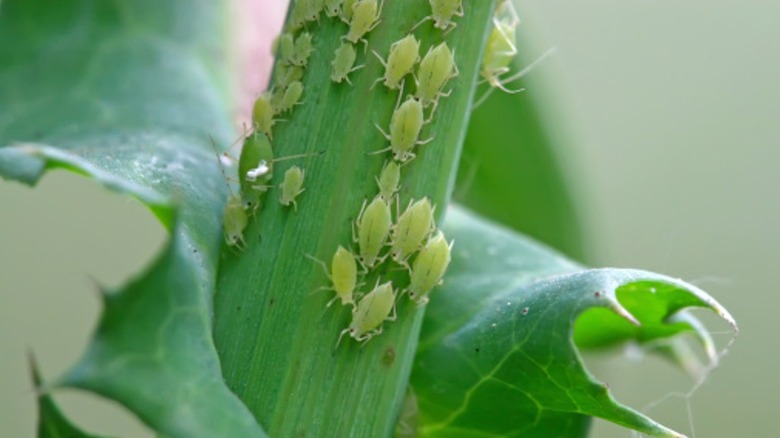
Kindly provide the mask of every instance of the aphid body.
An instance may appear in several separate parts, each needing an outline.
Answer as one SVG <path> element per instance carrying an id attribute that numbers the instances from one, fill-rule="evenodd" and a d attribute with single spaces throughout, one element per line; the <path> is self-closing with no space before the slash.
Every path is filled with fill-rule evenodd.
<path id="1" fill-rule="evenodd" d="M 376 126 L 391 143 L 390 148 L 378 151 L 391 150 L 395 160 L 404 162 L 417 156 L 412 150 L 415 145 L 420 145 L 428 143 L 431 139 L 420 141 L 419 136 L 424 123 L 423 106 L 420 100 L 410 96 L 404 103 L 397 107 L 392 116 L 390 127 L 390 133 L 385 133 L 378 124 Z"/>
<path id="2" fill-rule="evenodd" d="M 333 284 L 329 287 L 323 289 L 334 290 L 336 295 L 327 305 L 329 308 L 335 300 L 340 299 L 342 305 L 350 305 L 355 306 L 353 294 L 357 283 L 357 264 L 354 255 L 348 250 L 339 246 L 332 259 L 330 273 L 323 262 L 311 256 L 307 256 L 321 265 L 326 275 Z"/>
<path id="3" fill-rule="evenodd" d="M 336 49 L 334 58 L 332 62 L 333 71 L 330 79 L 338 84 L 344 80 L 351 84 L 348 74 L 363 67 L 361 64 L 361 66 L 353 67 L 356 59 L 356 52 L 352 44 L 346 43 L 342 43 L 340 47 Z"/>
<path id="4" fill-rule="evenodd" d="M 291 83 L 295 81 L 300 81 L 302 78 L 304 73 L 304 69 L 300 67 L 283 63 L 284 62 L 278 62 L 275 67 L 274 80 L 275 88 L 280 89 L 284 89 Z M 277 96 L 279 93 L 275 93 Z"/>
<path id="5" fill-rule="evenodd" d="M 510 69 L 510 65 L 518 52 L 514 43 L 516 34 L 516 23 L 506 20 L 494 20 L 494 25 L 487 42 L 482 61 L 481 74 L 486 81 L 492 86 L 496 87 L 503 88 L 500 78 L 501 75 L 507 73 Z"/>
<path id="6" fill-rule="evenodd" d="M 248 222 L 248 218 L 241 199 L 235 195 L 231 195 L 226 204 L 223 216 L 224 237 L 227 244 L 231 246 L 235 246 L 242 250 L 245 243 L 243 235 L 243 231 L 246 227 Z"/>
<path id="7" fill-rule="evenodd" d="M 291 64 L 295 55 L 295 48 L 294 39 L 292 34 L 286 32 L 279 37 L 278 44 L 280 60 L 283 63 L 287 64 Z"/>
<path id="8" fill-rule="evenodd" d="M 433 103 L 437 102 L 439 96 L 443 94 L 441 90 L 449 79 L 457 76 L 458 72 L 454 59 L 454 54 L 444 42 L 433 48 L 431 48 L 423 58 L 418 69 L 416 97 L 420 100 L 423 106 L 426 107 Z"/>
<path id="9" fill-rule="evenodd" d="M 284 206 L 288 206 L 292 204 L 297 211 L 297 207 L 296 198 L 304 191 L 303 186 L 305 175 L 304 170 L 297 166 L 292 166 L 285 172 L 284 179 L 281 186 L 280 203 Z"/>
<path id="10" fill-rule="evenodd" d="M 386 162 L 379 176 L 376 180 L 379 188 L 379 197 L 389 204 L 396 193 L 399 189 L 400 177 L 400 166 L 394 161 L 391 160 Z"/>
<path id="11" fill-rule="evenodd" d="M 304 32 L 295 39 L 294 49 L 294 53 L 290 62 L 295 65 L 301 67 L 305 67 L 312 52 L 312 37 L 308 32 Z"/>
<path id="12" fill-rule="evenodd" d="M 278 113 L 283 113 L 292 110 L 293 106 L 298 105 L 303 92 L 303 84 L 299 81 L 292 81 L 286 88 L 281 99 L 275 108 Z"/>
<path id="13" fill-rule="evenodd" d="M 367 342 L 373 337 L 382 333 L 383 328 L 382 325 L 384 321 L 394 321 L 396 318 L 395 311 L 395 291 L 391 282 L 387 282 L 379 285 L 377 281 L 375 288 L 361 299 L 352 314 L 352 321 L 348 328 L 344 329 L 339 336 L 339 342 L 344 334 L 348 333 L 353 338 L 359 342 Z"/>
<path id="14" fill-rule="evenodd" d="M 253 122 L 255 130 L 267 135 L 269 138 L 272 137 L 272 129 L 276 121 L 274 118 L 274 109 L 272 103 L 272 96 L 267 92 L 261 94 L 254 103 L 252 114 Z"/>
<path id="15" fill-rule="evenodd" d="M 461 17 L 464 15 L 462 0 L 429 0 L 432 13 L 430 17 L 434 23 L 434 27 L 443 30 L 456 27 L 457 25 L 453 20 L 454 16 Z"/>
<path id="16" fill-rule="evenodd" d="M 363 38 L 365 34 L 369 32 L 379 24 L 381 7 L 376 0 L 358 0 L 352 7 L 352 16 L 349 22 L 349 31 L 343 38 L 354 44 L 361 40 L 365 42 Z"/>
<path id="17" fill-rule="evenodd" d="M 406 260 L 415 252 L 421 248 L 424 240 L 427 237 L 435 230 L 434 209 L 427 197 L 426 197 L 414 203 L 411 203 L 398 219 L 397 223 L 392 227 L 391 234 L 391 257 L 399 264 L 406 265 Z"/>
<path id="18" fill-rule="evenodd" d="M 256 131 L 245 138 L 239 159 L 238 168 L 239 181 L 244 209 L 248 211 L 256 212 L 261 205 L 264 197 L 270 186 L 267 186 L 272 180 L 274 156 L 272 146 L 267 136 L 261 132 Z"/>
<path id="19" fill-rule="evenodd" d="M 428 295 L 435 286 L 441 284 L 444 275 L 451 260 L 451 253 L 452 243 L 448 244 L 443 234 L 440 232 L 430 239 L 422 249 L 415 259 L 410 274 L 410 284 L 407 290 L 410 298 L 418 304 L 426 304 L 428 301 Z"/>
<path id="20" fill-rule="evenodd" d="M 419 44 L 414 35 L 410 34 L 391 45 L 389 54 L 386 63 L 377 52 L 373 52 L 385 67 L 385 72 L 384 77 L 377 80 L 377 82 L 384 79 L 384 85 L 390 89 L 397 89 L 401 87 L 403 78 L 408 74 L 411 73 L 414 66 L 419 60 Z"/>
<path id="21" fill-rule="evenodd" d="M 385 246 L 392 224 L 392 218 L 390 207 L 381 198 L 376 197 L 368 206 L 364 203 L 357 220 L 357 240 L 360 251 L 359 259 L 361 264 L 367 269 L 372 268 L 377 262 L 381 262 L 379 255 L 381 249 Z"/>
<path id="22" fill-rule="evenodd" d="M 342 5 L 341 12 L 341 18 L 345 23 L 349 24 L 354 14 L 354 6 L 358 0 L 344 0 Z"/>
<path id="23" fill-rule="evenodd" d="M 341 7 L 344 0 L 325 0 L 325 4 L 324 6 L 326 15 L 329 17 L 338 17 L 341 12 Z"/>
<path id="24" fill-rule="evenodd" d="M 319 15 L 323 8 L 325 4 L 325 0 L 306 0 L 306 20 L 311 21 L 315 21 L 319 19 Z"/>

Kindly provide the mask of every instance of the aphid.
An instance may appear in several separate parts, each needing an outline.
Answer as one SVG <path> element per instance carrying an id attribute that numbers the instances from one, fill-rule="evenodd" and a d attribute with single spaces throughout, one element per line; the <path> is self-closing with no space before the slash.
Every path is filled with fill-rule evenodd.
<path id="1" fill-rule="evenodd" d="M 275 67 L 274 80 L 275 89 L 284 89 L 291 83 L 295 81 L 300 81 L 302 78 L 304 73 L 304 69 L 300 67 L 286 64 L 278 61 Z"/>
<path id="2" fill-rule="evenodd" d="M 300 104 L 300 99 L 303 92 L 303 84 L 299 81 L 292 81 L 286 88 L 279 102 L 274 107 L 277 113 L 283 113 L 291 110 L 295 105 Z"/>
<path id="3" fill-rule="evenodd" d="M 338 17 L 341 12 L 341 6 L 344 0 L 325 0 L 325 7 L 324 5 L 325 12 L 328 17 Z"/>
<path id="4" fill-rule="evenodd" d="M 284 33 L 279 37 L 278 41 L 279 57 L 280 57 L 279 61 L 286 64 L 291 64 L 295 55 L 295 45 L 292 33 Z"/>
<path id="5" fill-rule="evenodd" d="M 331 286 L 319 288 L 318 290 L 333 290 L 337 295 L 326 304 L 328 308 L 339 298 L 342 305 L 351 305 L 355 307 L 353 294 L 357 283 L 357 265 L 354 255 L 348 250 L 339 246 L 332 259 L 330 273 L 328 271 L 325 263 L 307 254 L 307 257 L 320 264 L 327 277 L 331 282 Z"/>
<path id="6" fill-rule="evenodd" d="M 353 16 L 353 9 L 355 4 L 358 0 L 344 0 L 341 11 L 341 18 L 345 23 L 349 24 Z"/>
<path id="7" fill-rule="evenodd" d="M 391 160 L 386 162 L 379 176 L 376 180 L 379 188 L 379 197 L 389 204 L 396 193 L 399 189 L 400 175 L 400 166 L 395 161 Z"/>
<path id="8" fill-rule="evenodd" d="M 263 133 L 272 139 L 272 129 L 276 121 L 274 118 L 274 111 L 272 103 L 272 97 L 269 93 L 265 92 L 258 97 L 253 106 L 252 117 L 255 130 Z"/>
<path id="9" fill-rule="evenodd" d="M 377 197 L 366 207 L 365 200 L 357 220 L 357 238 L 355 239 L 353 227 L 353 239 L 357 241 L 360 249 L 359 261 L 364 268 L 369 269 L 373 267 L 377 262 L 381 262 L 384 258 L 379 259 L 379 253 L 386 243 L 389 232 L 392 225 L 392 216 L 389 206 L 381 198 Z"/>
<path id="10" fill-rule="evenodd" d="M 419 55 L 419 44 L 414 35 L 410 34 L 391 45 L 387 61 L 386 63 L 378 53 L 374 51 L 375 56 L 377 57 L 385 68 L 385 73 L 383 78 L 379 78 L 375 83 L 384 80 L 384 85 L 390 89 L 397 89 L 401 87 L 403 78 L 408 74 L 412 72 L 414 65 L 420 60 Z"/>
<path id="11" fill-rule="evenodd" d="M 304 25 L 307 20 L 307 16 L 310 8 L 310 4 L 312 0 L 296 0 L 293 5 L 293 8 L 291 14 L 290 23 L 291 31 L 294 32 L 300 29 Z"/>
<path id="12" fill-rule="evenodd" d="M 452 53 L 446 43 L 441 44 L 429 50 L 422 60 L 418 69 L 416 97 L 418 98 L 424 107 L 437 103 L 439 95 L 449 95 L 441 91 L 448 80 L 458 75 L 458 70 L 454 60 L 454 53 Z"/>
<path id="13" fill-rule="evenodd" d="M 418 304 L 423 305 L 428 302 L 428 295 L 435 286 L 441 284 L 444 275 L 451 260 L 451 253 L 452 243 L 448 244 L 443 234 L 440 232 L 427 242 L 415 259 L 410 274 L 410 284 L 407 290 L 410 298 Z"/>
<path id="14" fill-rule="evenodd" d="M 415 252 L 419 250 L 422 246 L 424 240 L 428 235 L 435 230 L 434 209 L 427 197 L 426 197 L 414 203 L 411 203 L 398 219 L 397 223 L 392 227 L 391 234 L 391 257 L 399 264 L 406 265 L 406 260 Z"/>
<path id="15" fill-rule="evenodd" d="M 306 20 L 311 21 L 318 21 L 320 13 L 324 7 L 325 0 L 306 0 Z"/>
<path id="16" fill-rule="evenodd" d="M 413 30 L 426 21 L 433 20 L 435 28 L 445 31 L 445 34 L 456 27 L 458 25 L 453 20 L 453 16 L 462 17 L 464 14 L 462 0 L 429 0 L 432 12 L 431 15 L 426 17 L 414 26 Z"/>
<path id="17" fill-rule="evenodd" d="M 223 215 L 223 219 L 224 235 L 226 243 L 231 246 L 235 246 L 240 249 L 243 249 L 245 242 L 243 235 L 243 231 L 246 227 L 248 222 L 248 218 L 241 199 L 237 196 L 231 194 L 227 201 Z"/>
<path id="18" fill-rule="evenodd" d="M 363 65 L 353 67 L 356 59 L 356 52 L 353 46 L 348 43 L 342 43 L 340 47 L 336 49 L 334 58 L 332 62 L 333 70 L 331 76 L 331 80 L 337 83 L 339 83 L 345 80 L 351 85 L 348 75 L 352 72 L 357 70 L 363 67 Z"/>
<path id="19" fill-rule="evenodd" d="M 358 342 L 367 342 L 373 337 L 382 333 L 383 329 L 382 325 L 384 321 L 395 321 L 397 316 L 395 312 L 395 291 L 391 282 L 387 282 L 380 285 L 378 280 L 375 288 L 360 300 L 352 314 L 352 321 L 348 328 L 344 329 L 340 334 L 336 347 L 338 346 L 344 334 L 348 334 Z"/>
<path id="20" fill-rule="evenodd" d="M 386 133 L 378 124 L 374 124 L 390 142 L 390 147 L 375 152 L 377 153 L 391 150 L 395 160 L 402 162 L 402 163 L 414 158 L 416 155 L 412 150 L 415 145 L 423 145 L 434 139 L 420 140 L 418 139 L 424 123 L 423 108 L 421 101 L 410 96 L 403 104 L 396 108 L 392 116 L 390 127 L 390 134 Z"/>
<path id="21" fill-rule="evenodd" d="M 296 198 L 306 189 L 302 189 L 305 176 L 304 170 L 297 166 L 292 166 L 285 172 L 283 181 L 281 185 L 280 203 L 284 206 L 288 206 L 292 204 L 297 211 Z"/>
<path id="22" fill-rule="evenodd" d="M 358 41 L 363 41 L 367 45 L 367 41 L 363 38 L 365 34 L 371 31 L 379 24 L 382 5 L 378 4 L 377 0 L 359 0 L 352 6 L 352 16 L 349 22 L 349 31 L 343 38 L 355 45 Z"/>
<path id="23" fill-rule="evenodd" d="M 513 21 L 494 19 L 493 28 L 488 39 L 482 61 L 481 70 L 481 75 L 491 86 L 499 88 L 507 92 L 511 92 L 501 83 L 500 76 L 510 71 L 510 65 L 517 54 L 517 49 L 515 45 L 516 31 L 517 23 Z"/>
<path id="24" fill-rule="evenodd" d="M 255 212 L 260 208 L 264 197 L 270 186 L 268 185 L 271 181 L 273 174 L 274 153 L 269 139 L 261 132 L 255 131 L 244 140 L 238 165 L 238 171 L 241 196 L 245 210 Z"/>
<path id="25" fill-rule="evenodd" d="M 295 39 L 294 52 L 290 62 L 294 65 L 301 67 L 305 67 L 312 52 L 312 37 L 308 32 L 304 32 Z"/>

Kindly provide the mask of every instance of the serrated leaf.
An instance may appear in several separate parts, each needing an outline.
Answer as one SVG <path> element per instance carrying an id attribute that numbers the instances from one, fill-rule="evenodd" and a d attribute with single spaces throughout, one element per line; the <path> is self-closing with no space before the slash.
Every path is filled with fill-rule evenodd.
<path id="1" fill-rule="evenodd" d="M 0 175 L 32 185 L 50 168 L 63 168 L 90 177 L 114 191 L 133 196 L 150 207 L 173 234 L 164 251 L 148 271 L 122 289 L 105 294 L 105 312 L 85 357 L 58 383 L 88 389 L 122 403 L 164 436 L 263 436 L 252 415 L 224 384 L 211 335 L 211 299 L 221 236 L 220 214 L 227 191 L 209 137 L 226 146 L 232 134 L 219 53 L 224 33 L 221 9 L 214 3 L 177 0 L 153 1 L 104 1 L 10 0 L 0 3 L 0 94 L 3 98 L 3 110 L 0 114 Z"/>
<path id="2" fill-rule="evenodd" d="M 541 245 L 484 221 L 462 210 L 452 209 L 447 222 L 447 233 L 456 240 L 452 264 L 444 286 L 435 292 L 428 309 L 412 376 L 412 384 L 418 396 L 420 411 L 420 436 L 583 436 L 587 427 L 586 416 L 596 416 L 654 436 L 683 436 L 642 414 L 615 401 L 604 383 L 597 381 L 585 368 L 572 339 L 576 318 L 590 308 L 604 309 L 639 327 L 657 339 L 676 335 L 690 328 L 684 324 L 680 326 L 671 317 L 687 307 L 709 308 L 735 327 L 733 319 L 717 302 L 695 286 L 661 275 L 643 271 L 612 269 L 585 269 L 567 261 Z M 639 311 L 646 303 L 652 310 Z"/>
<path id="3" fill-rule="evenodd" d="M 38 393 L 37 397 L 38 403 L 38 421 L 37 436 L 40 438 L 98 438 L 98 435 L 89 434 L 76 427 L 64 416 L 50 395 L 43 388 L 44 384 L 34 357 L 30 354 L 29 362 L 32 378 L 35 388 Z"/>

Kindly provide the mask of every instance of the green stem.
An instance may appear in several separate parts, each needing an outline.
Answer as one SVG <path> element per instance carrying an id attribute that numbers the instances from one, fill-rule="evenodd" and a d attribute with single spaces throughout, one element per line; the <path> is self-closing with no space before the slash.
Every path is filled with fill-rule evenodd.
<path id="1" fill-rule="evenodd" d="M 357 63 L 367 65 L 350 75 L 353 85 L 330 82 L 330 62 L 348 26 L 322 15 L 318 23 L 309 23 L 315 46 L 304 77 L 303 103 L 274 128 L 274 145 L 277 156 L 323 152 L 306 158 L 281 162 L 275 166 L 274 184 L 278 184 L 287 167 L 296 164 L 306 169 L 305 191 L 298 199 L 297 212 L 278 204 L 278 189 L 271 189 L 265 205 L 246 230 L 247 248 L 243 253 L 224 250 L 215 299 L 215 338 L 227 383 L 248 406 L 271 436 L 298 436 L 379 437 L 391 435 L 406 388 L 424 310 L 403 297 L 398 300 L 398 321 L 385 323 L 384 333 L 362 346 L 347 336 L 334 350 L 340 331 L 350 323 L 350 310 L 337 304 L 326 309 L 329 293 L 311 293 L 328 282 L 319 266 L 303 256 L 308 253 L 328 262 L 338 245 L 356 247 L 351 241 L 351 227 L 364 200 L 377 194 L 376 180 L 389 153 L 369 155 L 388 145 L 373 123 L 388 127 L 398 94 L 379 84 L 369 89 L 384 70 L 378 59 L 360 47 Z M 437 221 L 441 220 L 450 197 L 468 119 L 485 38 L 491 22 L 494 0 L 465 1 L 465 17 L 455 19 L 459 26 L 444 36 L 428 22 L 415 30 L 423 56 L 430 46 L 445 41 L 454 49 L 460 75 L 445 86 L 452 89 L 451 97 L 442 98 L 432 122 L 424 128 L 421 138 L 435 137 L 431 143 L 417 148 L 417 158 L 402 168 L 400 205 L 427 195 L 437 207 Z M 390 45 L 407 34 L 430 10 L 428 2 L 386 0 L 379 25 L 368 36 L 369 46 L 386 58 Z M 376 276 L 367 278 L 362 290 L 372 287 Z M 386 272 L 393 278 L 404 278 L 404 272 Z M 409 77 L 405 93 L 414 91 Z"/>

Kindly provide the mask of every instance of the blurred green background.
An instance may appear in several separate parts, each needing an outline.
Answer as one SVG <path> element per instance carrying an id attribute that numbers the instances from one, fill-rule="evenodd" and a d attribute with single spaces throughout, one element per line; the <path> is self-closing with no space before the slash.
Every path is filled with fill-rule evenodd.
<path id="1" fill-rule="evenodd" d="M 780 202 L 776 194 L 780 180 L 780 1 L 688 0 L 562 2 L 553 0 L 522 0 L 522 33 L 537 54 L 554 45 L 558 53 L 529 75 L 529 88 L 551 104 L 545 110 L 571 141 L 557 152 L 571 171 L 589 233 L 591 265 L 644 268 L 691 280 L 720 300 L 741 323 L 741 335 L 710 379 L 690 397 L 668 397 L 648 412 L 666 424 L 697 437 L 775 436 L 773 417 L 780 402 L 780 378 L 775 370 L 780 353 L 771 328 L 780 298 L 770 285 L 780 258 Z M 140 270 L 165 240 L 163 230 L 146 210 L 134 202 L 110 194 L 85 179 L 55 171 L 35 190 L 5 182 L 0 183 L 0 423 L 3 436 L 33 436 L 36 412 L 26 366 L 26 351 L 35 350 L 45 375 L 53 379 L 77 359 L 95 323 L 99 306 L 92 279 L 113 286 Z M 640 362 L 623 355 L 611 358 L 596 356 L 590 359 L 596 373 L 610 384 L 619 399 L 639 408 L 675 392 L 688 393 L 694 382 L 664 362 L 650 358 Z M 75 392 L 63 392 L 57 397 L 68 414 L 88 430 L 125 436 L 151 436 L 137 421 L 116 407 Z M 627 437 L 631 432 L 597 422 L 593 437 Z M 715 337 L 723 347 L 730 337 L 725 326 L 714 321 Z"/>

